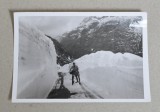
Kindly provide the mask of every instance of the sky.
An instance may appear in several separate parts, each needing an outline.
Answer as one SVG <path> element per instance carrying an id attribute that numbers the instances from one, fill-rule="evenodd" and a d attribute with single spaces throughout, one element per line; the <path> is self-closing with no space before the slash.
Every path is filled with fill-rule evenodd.
<path id="1" fill-rule="evenodd" d="M 46 17 L 38 16 L 40 17 L 36 16 L 37 17 L 30 16 L 26 16 L 28 17 L 22 17 L 21 16 L 20 21 L 27 22 L 25 23 L 30 24 L 36 27 L 43 32 L 48 35 L 54 38 L 58 36 L 63 34 L 64 33 L 72 30 L 78 26 L 82 21 L 85 17 L 81 16 L 80 17 L 76 16 L 60 16 L 62 17 L 58 16 L 47 16 L 49 17 L 45 16 Z"/>

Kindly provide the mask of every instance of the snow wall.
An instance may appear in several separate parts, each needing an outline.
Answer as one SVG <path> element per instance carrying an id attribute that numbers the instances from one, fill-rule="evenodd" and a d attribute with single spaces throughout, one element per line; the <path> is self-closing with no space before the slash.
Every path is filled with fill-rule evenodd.
<path id="1" fill-rule="evenodd" d="M 45 36 L 42 32 L 35 28 L 21 21 L 19 24 L 19 48 L 18 67 L 18 77 L 17 98 L 21 99 L 22 98 L 24 99 L 29 98 L 29 99 L 42 98 L 40 99 L 46 98 L 53 86 L 57 78 L 58 78 L 57 73 L 56 55 L 55 48 L 53 44 L 50 39 Z"/>
<path id="2" fill-rule="evenodd" d="M 144 97 L 143 84 L 143 58 L 129 53 L 121 54 L 123 53 L 117 53 L 115 54 L 109 51 L 98 51 L 98 52 L 87 55 L 85 55 L 76 60 L 75 61 L 79 68 L 80 75 L 82 84 L 85 84 L 92 92 L 97 94 L 103 98 L 106 99 L 106 98 L 115 99 L 143 99 Z M 64 65 L 61 69 L 61 71 L 65 72 L 69 71 L 69 69 L 72 64 L 67 64 L 69 65 Z"/>

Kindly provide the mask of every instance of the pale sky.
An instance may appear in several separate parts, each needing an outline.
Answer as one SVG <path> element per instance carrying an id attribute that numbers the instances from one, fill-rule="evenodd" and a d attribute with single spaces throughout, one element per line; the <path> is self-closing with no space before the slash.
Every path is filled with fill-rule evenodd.
<path id="1" fill-rule="evenodd" d="M 26 16 L 28 17 L 22 17 L 21 16 L 20 21 L 22 21 L 32 25 L 36 27 L 43 32 L 48 35 L 54 37 L 59 35 L 63 35 L 62 34 L 68 31 L 70 31 L 78 26 L 85 17 L 81 16 L 80 17 L 76 16 L 47 16 L 49 17 L 45 16 L 46 17 L 38 16 L 40 17 L 36 16 L 37 17 L 29 16 L 30 17 Z"/>

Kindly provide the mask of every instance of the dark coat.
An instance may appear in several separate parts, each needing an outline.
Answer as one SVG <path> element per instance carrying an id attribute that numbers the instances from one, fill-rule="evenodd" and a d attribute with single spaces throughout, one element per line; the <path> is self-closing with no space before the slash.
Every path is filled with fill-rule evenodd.
<path id="1" fill-rule="evenodd" d="M 79 75 L 79 73 L 78 66 L 74 65 L 76 66 L 72 66 L 70 70 L 70 74 L 75 75 Z"/>

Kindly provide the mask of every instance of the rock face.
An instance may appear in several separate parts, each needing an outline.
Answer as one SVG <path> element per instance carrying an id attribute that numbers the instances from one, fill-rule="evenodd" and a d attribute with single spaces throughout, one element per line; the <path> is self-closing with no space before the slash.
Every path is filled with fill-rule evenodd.
<path id="1" fill-rule="evenodd" d="M 58 63 L 61 67 L 62 66 L 71 62 L 72 59 L 70 55 L 69 57 L 69 55 L 64 49 L 62 46 L 63 45 L 59 45 L 61 44 L 55 39 L 54 39 L 51 37 L 47 35 L 46 36 L 51 39 L 55 47 L 55 48 L 57 55 L 57 65 Z"/>
<path id="2" fill-rule="evenodd" d="M 26 98 L 33 99 L 40 98 L 42 99 L 47 97 L 53 86 L 58 77 L 57 73 L 56 54 L 54 46 L 51 40 L 47 37 L 40 31 L 35 28 L 32 27 L 27 25 L 22 22 L 20 22 L 19 29 L 19 48 L 18 67 L 18 78 L 17 97 L 19 99 L 28 99 Z"/>
<path id="3" fill-rule="evenodd" d="M 111 51 L 115 53 L 119 52 L 124 53 L 126 52 L 142 56 L 142 27 L 139 25 L 142 20 L 142 18 L 140 17 L 124 17 L 108 16 L 110 17 L 104 16 L 106 17 L 88 17 L 84 19 L 78 27 L 70 32 L 66 33 L 61 36 L 61 40 L 60 43 L 72 57 L 76 59 L 86 54 L 94 53 L 95 52 L 101 50 L 107 51 Z M 140 26 L 136 27 L 138 25 Z"/>

